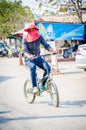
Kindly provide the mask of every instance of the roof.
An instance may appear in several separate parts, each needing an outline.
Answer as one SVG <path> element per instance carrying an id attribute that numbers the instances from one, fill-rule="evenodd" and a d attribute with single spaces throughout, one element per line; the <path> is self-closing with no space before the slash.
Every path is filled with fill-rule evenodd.
<path id="1" fill-rule="evenodd" d="M 7 37 L 7 38 L 16 39 L 18 37 L 22 37 L 23 35 L 23 33 L 24 29 L 22 29 L 14 33 Z"/>
<path id="2" fill-rule="evenodd" d="M 51 22 L 64 23 L 79 23 L 78 18 L 78 16 L 74 14 L 70 15 L 71 14 L 59 14 L 55 15 L 44 15 L 39 18 L 41 19 L 37 21 Z M 83 23 L 86 23 L 86 13 L 83 13 L 82 16 Z"/>

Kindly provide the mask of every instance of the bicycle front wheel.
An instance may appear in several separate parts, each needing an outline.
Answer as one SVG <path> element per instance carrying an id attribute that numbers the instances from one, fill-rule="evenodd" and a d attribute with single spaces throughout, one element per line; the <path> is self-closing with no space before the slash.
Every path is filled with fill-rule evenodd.
<path id="1" fill-rule="evenodd" d="M 59 105 L 59 95 L 58 91 L 57 86 L 54 81 L 51 81 L 49 85 L 50 91 L 50 95 L 52 102 L 55 107 L 58 107 Z"/>
<path id="2" fill-rule="evenodd" d="M 31 86 L 31 81 L 28 79 L 27 79 L 24 84 L 24 94 L 25 98 L 28 103 L 33 103 L 35 99 L 36 95 L 33 93 L 32 84 Z"/>

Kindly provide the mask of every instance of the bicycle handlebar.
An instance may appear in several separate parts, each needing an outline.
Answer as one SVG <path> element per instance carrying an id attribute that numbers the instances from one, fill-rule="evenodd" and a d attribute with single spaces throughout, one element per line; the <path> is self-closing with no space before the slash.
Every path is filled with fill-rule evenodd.
<path id="1" fill-rule="evenodd" d="M 51 55 L 55 55 L 59 53 L 54 53 L 56 52 L 52 53 L 49 53 L 41 55 L 35 56 L 35 58 L 42 57 L 50 56 Z"/>

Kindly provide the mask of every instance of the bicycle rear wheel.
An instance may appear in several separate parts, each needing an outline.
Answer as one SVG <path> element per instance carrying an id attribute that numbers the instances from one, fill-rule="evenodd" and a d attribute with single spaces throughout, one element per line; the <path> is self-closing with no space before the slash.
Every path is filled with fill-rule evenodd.
<path id="1" fill-rule="evenodd" d="M 28 103 L 33 103 L 35 99 L 36 95 L 33 93 L 32 84 L 31 86 L 31 81 L 28 79 L 27 79 L 24 84 L 24 89 L 23 87 L 24 91 L 24 94 L 25 98 Z"/>
<path id="2" fill-rule="evenodd" d="M 59 105 L 59 95 L 58 91 L 57 86 L 54 81 L 51 81 L 49 85 L 50 91 L 50 95 L 52 102 L 55 107 L 58 107 Z"/>

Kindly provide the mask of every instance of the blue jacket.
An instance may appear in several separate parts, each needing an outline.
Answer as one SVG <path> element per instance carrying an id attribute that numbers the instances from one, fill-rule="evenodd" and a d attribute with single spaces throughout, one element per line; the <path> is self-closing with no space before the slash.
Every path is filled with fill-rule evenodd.
<path id="1" fill-rule="evenodd" d="M 48 43 L 46 43 L 45 39 L 41 36 L 40 35 L 39 39 L 36 40 L 36 41 L 28 43 L 24 38 L 22 45 L 23 43 L 23 53 L 26 52 L 30 54 L 36 55 L 40 55 L 40 47 L 41 43 L 48 51 L 51 47 Z"/>

